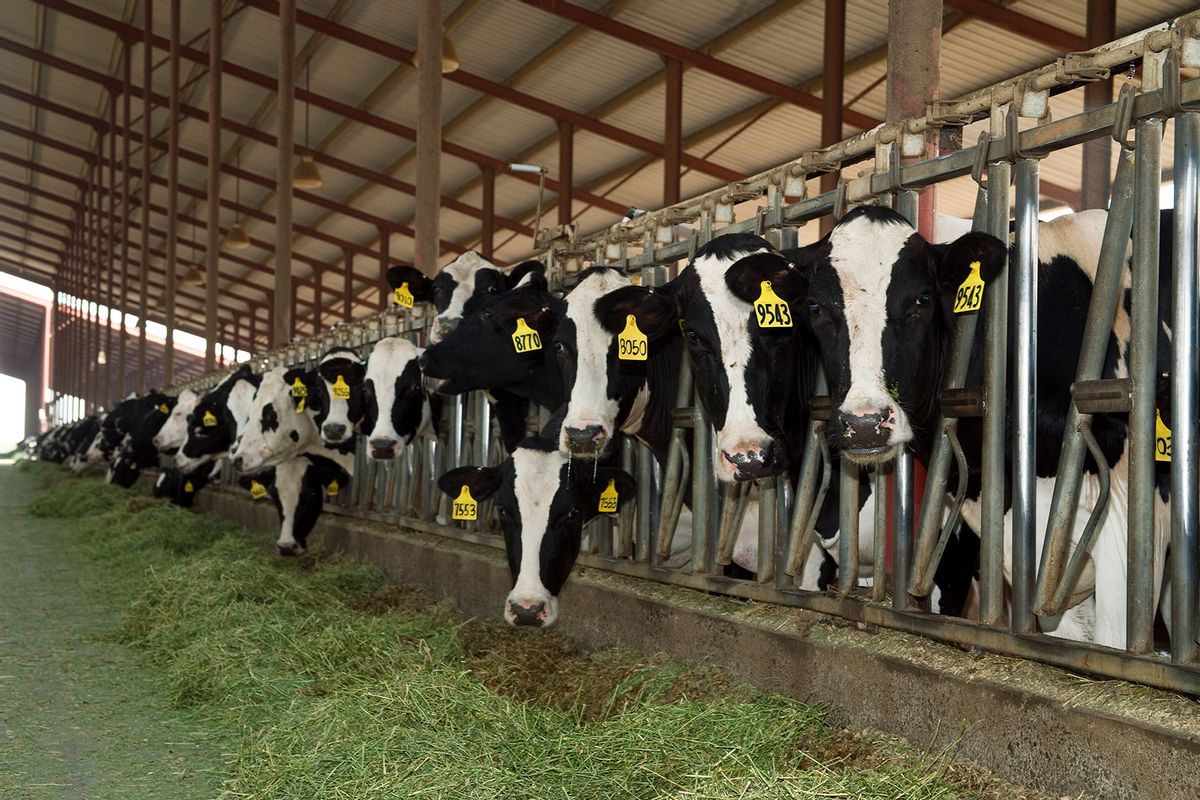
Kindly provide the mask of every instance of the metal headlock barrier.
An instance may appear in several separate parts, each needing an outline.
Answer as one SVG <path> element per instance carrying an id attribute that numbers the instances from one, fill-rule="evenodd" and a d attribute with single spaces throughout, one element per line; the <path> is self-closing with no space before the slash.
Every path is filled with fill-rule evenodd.
<path id="1" fill-rule="evenodd" d="M 890 203 L 915 225 L 920 189 L 968 174 L 979 184 L 973 226 L 1006 240 L 1010 233 L 1010 202 L 1015 209 L 1015 260 L 987 292 L 991 311 L 981 332 L 975 314 L 959 315 L 942 394 L 940 430 L 929 464 L 920 518 L 914 520 L 914 465 L 911 451 L 872 471 L 875 529 L 883 532 L 888 509 L 885 472 L 892 474 L 892 556 L 885 567 L 884 535 L 875 536 L 873 581 L 859 587 L 858 467 L 845 461 L 834 477 L 824 428 L 833 414 L 828 396 L 816 396 L 796 486 L 783 476 L 748 484 L 717 484 L 712 477 L 712 428 L 695 396 L 686 358 L 679 378 L 672 444 L 661 466 L 645 446 L 625 438 L 621 465 L 638 479 L 637 501 L 615 518 L 590 522 L 579 562 L 589 567 L 727 595 L 788 605 L 1101 675 L 1199 695 L 1197 556 L 1197 202 L 1200 149 L 1200 78 L 1181 82 L 1179 69 L 1200 67 L 1200 13 L 1194 13 L 951 101 L 933 103 L 924 117 L 879 127 L 739 182 L 584 238 L 565 227 L 542 232 L 537 242 L 553 288 L 568 289 L 583 265 L 606 263 L 655 286 L 715 234 L 756 231 L 780 247 L 795 246 L 798 225 L 860 202 Z M 1108 135 L 1118 141 L 1117 170 L 1048 523 L 1039 533 L 1035 504 L 1036 280 L 1040 157 Z M 352 489 L 329 501 L 331 511 L 502 548 L 489 504 L 482 504 L 479 522 L 449 524 L 448 502 L 434 486 L 439 473 L 462 464 L 497 464 L 505 455 L 481 392 L 448 399 L 441 439 L 418 439 L 392 462 L 371 461 L 360 443 Z M 1078 546 L 1071 543 L 1086 454 L 1105 464 L 1090 426 L 1094 413 L 1129 414 L 1127 647 L 1123 650 L 1036 634 L 1036 616 L 1056 614 L 1075 601 L 1071 596 L 1112 491 L 1107 471 L 1101 468 L 1099 499 Z M 1164 600 L 1171 608 L 1169 654 L 1154 653 L 1153 513 L 1159 272 L 1158 249 L 1162 135 L 1167 119 L 1174 120 L 1174 215 L 1169 426 L 1172 431 L 1170 556 Z M 964 506 L 967 465 L 957 434 L 960 419 L 983 419 L 979 620 L 933 615 L 917 608 Z M 365 357 L 374 341 L 397 335 L 424 342 L 432 315 L 419 309 L 385 311 L 253 358 L 258 367 L 311 364 L 332 345 L 356 347 Z M 822 501 L 833 479 L 841 482 L 839 584 L 825 593 L 798 589 Z M 1126 81 L 1117 102 L 1059 120 L 1048 120 L 1049 95 L 1126 69 L 1141 63 L 1141 89 Z M 1129 375 L 1103 380 L 1100 373 L 1133 234 Z M 758 504 L 758 569 L 753 580 L 723 577 L 743 515 L 751 499 Z M 988 122 L 976 145 L 923 160 L 927 130 Z M 689 480 L 692 494 L 692 559 L 682 568 L 666 568 Z M 806 195 L 808 177 L 874 158 L 874 169 L 821 195 Z M 964 386 L 973 340 L 984 336 L 983 385 Z M 1012 582 L 1003 580 L 1006 485 L 1011 493 Z M 222 377 L 210 374 L 182 385 L 201 391 Z M 734 206 L 757 201 L 755 214 L 738 222 Z M 681 222 L 695 227 L 695 236 L 681 238 Z M 952 463 L 961 479 L 948 486 Z"/>

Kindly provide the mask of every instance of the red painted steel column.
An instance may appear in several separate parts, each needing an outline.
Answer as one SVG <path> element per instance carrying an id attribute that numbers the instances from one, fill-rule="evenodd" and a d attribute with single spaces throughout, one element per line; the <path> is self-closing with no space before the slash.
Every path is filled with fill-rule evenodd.
<path id="1" fill-rule="evenodd" d="M 123 45 L 122 71 L 123 75 L 122 108 L 123 129 L 122 146 L 121 275 L 120 279 L 118 343 L 119 355 L 117 400 L 123 399 L 126 393 L 126 383 L 128 371 L 127 349 L 128 335 L 126 324 L 126 314 L 128 307 L 130 266 L 129 262 L 130 232 L 131 146 L 132 129 L 131 106 L 132 91 L 131 74 L 131 42 L 125 41 Z"/>
<path id="2" fill-rule="evenodd" d="M 559 183 L 558 206 L 558 224 L 565 225 L 570 224 L 573 214 L 573 159 L 574 127 L 568 122 L 561 120 L 558 124 L 559 130 L 559 156 L 558 177 Z"/>
<path id="3" fill-rule="evenodd" d="M 488 166 L 481 169 L 482 188 L 481 255 L 488 260 L 492 260 L 494 251 L 495 214 L 495 168 Z"/>
<path id="4" fill-rule="evenodd" d="M 825 6 L 821 141 L 822 147 L 841 142 L 843 126 L 846 0 L 826 0 Z M 820 192 L 831 191 L 837 187 L 839 172 L 829 172 L 820 177 Z M 825 235 L 833 226 L 834 220 L 832 215 L 827 215 L 820 220 L 820 234 Z"/>
<path id="5" fill-rule="evenodd" d="M 151 120 L 153 105 L 153 2 L 146 2 L 144 11 L 143 66 L 143 84 L 142 88 L 143 108 L 142 118 L 141 253 L 142 267 L 139 278 L 139 323 L 137 393 L 144 394 L 147 388 L 146 381 L 147 349 L 146 330 L 148 310 L 148 275 L 151 258 L 150 247 L 150 226 L 151 166 L 152 148 L 150 144 L 152 137 Z"/>
<path id="6" fill-rule="evenodd" d="M 379 279 L 380 293 L 379 310 L 388 308 L 391 295 L 386 278 L 386 274 L 389 267 L 390 253 L 390 230 L 382 227 L 378 229 L 379 243 Z"/>
<path id="7" fill-rule="evenodd" d="M 323 273 L 318 269 L 314 269 L 314 279 L 313 326 L 314 334 L 320 334 L 322 329 L 323 295 Z"/>
<path id="8" fill-rule="evenodd" d="M 206 200 L 205 334 L 206 343 L 205 370 L 211 370 L 215 367 L 216 359 L 220 248 L 221 111 L 222 99 L 222 61 L 223 57 L 221 0 L 210 0 L 210 15 L 208 97 Z"/>
<path id="9" fill-rule="evenodd" d="M 295 0 L 282 0 L 279 4 L 279 60 L 277 125 L 276 225 L 274 293 L 274 312 L 272 316 L 272 348 L 287 344 L 289 333 L 294 333 L 292 300 L 293 288 L 291 277 L 293 210 L 292 168 L 294 141 L 295 66 L 294 62 L 295 44 L 296 6 Z"/>
<path id="10" fill-rule="evenodd" d="M 682 157 L 682 90 L 683 64 L 676 59 L 665 58 L 666 101 L 665 108 L 665 154 L 663 168 L 664 190 L 663 205 L 673 205 L 681 200 Z"/>
<path id="11" fill-rule="evenodd" d="M 116 360 L 113 348 L 114 337 L 112 323 L 112 311 L 117 302 L 116 291 L 117 270 L 115 265 L 117 236 L 116 225 L 117 184 L 116 177 L 117 104 L 118 98 L 116 92 L 109 92 L 109 125 L 108 148 L 109 157 L 108 174 L 108 233 L 106 240 L 107 297 L 108 315 L 105 321 L 105 342 L 106 364 L 103 394 L 106 406 L 110 408 L 115 405 L 113 372 L 116 368 Z"/>
<path id="12" fill-rule="evenodd" d="M 439 252 L 439 221 L 440 191 L 442 51 L 443 33 L 441 0 L 419 0 L 417 57 L 418 111 L 416 142 L 416 187 L 415 192 L 414 239 L 415 267 L 431 277 L 436 272 Z"/>
<path id="13" fill-rule="evenodd" d="M 179 97 L 180 63 L 181 0 L 171 0 L 170 9 L 169 102 L 168 137 L 168 181 L 165 280 L 164 293 L 166 338 L 163 359 L 163 379 L 165 384 L 171 384 L 174 379 L 174 335 L 176 320 L 177 245 L 179 162 L 179 129 L 180 101 Z"/>
<path id="14" fill-rule="evenodd" d="M 348 249 L 344 251 L 344 264 L 345 262 L 343 297 L 343 321 L 350 322 L 352 318 L 353 304 L 353 276 L 354 270 L 353 266 L 355 253 Z"/>
<path id="15" fill-rule="evenodd" d="M 1107 208 L 1109 203 L 1112 162 L 1112 137 L 1100 136 L 1085 142 L 1082 148 L 1081 203 L 1083 209 Z M 1116 38 L 1116 0 L 1087 0 L 1086 43 L 1089 49 L 1106 43 Z M 1084 90 L 1084 104 L 1085 110 L 1112 103 L 1112 78 L 1086 84 Z"/>

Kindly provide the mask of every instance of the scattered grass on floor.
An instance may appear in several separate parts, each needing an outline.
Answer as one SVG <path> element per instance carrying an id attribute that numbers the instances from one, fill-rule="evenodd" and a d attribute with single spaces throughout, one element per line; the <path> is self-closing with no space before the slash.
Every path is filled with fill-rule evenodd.
<path id="1" fill-rule="evenodd" d="M 172 699 L 236 742 L 224 796 L 230 798 L 631 798 L 895 798 L 1034 797 L 1031 793 L 949 765 L 943 754 L 925 755 L 880 734 L 854 733 L 831 726 L 821 708 L 737 686 L 724 672 L 617 649 L 585 655 L 556 633 L 516 631 L 494 621 L 461 621 L 455 609 L 413 588 L 385 586 L 379 571 L 322 554 L 284 561 L 272 555 L 266 541 L 216 517 L 184 511 L 86 479 L 55 482 L 36 504 L 36 514 L 60 517 L 78 530 L 80 546 L 105 564 L 114 591 L 126 592 L 132 601 L 114 636 L 138 649 L 160 671 Z"/>

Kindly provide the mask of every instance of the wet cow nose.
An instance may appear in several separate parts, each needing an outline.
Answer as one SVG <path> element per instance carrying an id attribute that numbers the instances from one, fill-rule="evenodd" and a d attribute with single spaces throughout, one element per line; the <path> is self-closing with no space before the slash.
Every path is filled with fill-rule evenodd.
<path id="1" fill-rule="evenodd" d="M 544 618 L 543 613 L 545 609 L 545 603 L 541 602 L 525 605 L 515 601 L 509 601 L 509 607 L 513 617 L 514 624 L 518 626 L 541 626 Z"/>
<path id="2" fill-rule="evenodd" d="M 893 408 L 864 410 L 853 413 L 839 413 L 838 418 L 844 447 L 856 450 L 866 450 L 887 447 L 896 426 L 895 414 Z"/>
<path id="3" fill-rule="evenodd" d="M 396 441 L 389 438 L 373 438 L 369 440 L 369 444 L 373 457 L 378 458 L 393 458 L 394 452 L 396 445 Z"/>
<path id="4" fill-rule="evenodd" d="M 601 450 L 606 442 L 606 436 L 602 427 L 598 425 L 589 425 L 581 428 L 571 427 L 565 427 L 565 433 L 569 449 L 573 452 L 578 454 L 595 452 Z"/>
<path id="5" fill-rule="evenodd" d="M 346 435 L 346 425 L 339 423 L 327 423 L 323 425 L 323 430 L 325 438 L 332 440 L 341 440 Z"/>
<path id="6" fill-rule="evenodd" d="M 762 448 L 733 451 L 722 451 L 722 458 L 735 469 L 735 479 L 739 481 L 752 480 L 771 476 L 777 473 L 780 467 L 777 445 L 772 441 Z"/>

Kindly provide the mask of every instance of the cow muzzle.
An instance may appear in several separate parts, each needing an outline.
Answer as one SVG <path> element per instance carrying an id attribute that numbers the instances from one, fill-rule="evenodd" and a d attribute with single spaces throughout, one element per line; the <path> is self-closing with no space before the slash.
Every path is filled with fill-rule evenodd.
<path id="1" fill-rule="evenodd" d="M 506 601 L 505 618 L 507 622 L 515 627 L 547 627 L 553 624 L 557 617 L 557 600 L 553 597 L 543 599 L 523 598 L 515 598 L 511 597 Z"/>
<path id="2" fill-rule="evenodd" d="M 396 457 L 397 444 L 396 440 L 388 438 L 373 438 L 369 440 L 370 456 L 375 459 L 386 460 Z"/>
<path id="3" fill-rule="evenodd" d="M 340 423 L 325 423 L 322 428 L 323 438 L 329 442 L 340 442 L 346 437 L 347 431 L 347 425 Z"/>
<path id="4" fill-rule="evenodd" d="M 305 548 L 298 543 L 289 543 L 287 544 L 278 544 L 277 547 L 280 556 L 289 557 L 299 556 L 305 554 Z"/>
<path id="5" fill-rule="evenodd" d="M 721 449 L 718 467 L 718 477 L 724 480 L 745 481 L 769 477 L 777 474 L 783 467 L 779 447 L 773 439 L 764 444 L 760 443 L 749 443 L 729 449 Z"/>
<path id="6" fill-rule="evenodd" d="M 895 441 L 900 425 L 897 410 L 892 405 L 881 409 L 857 409 L 852 412 L 842 412 L 838 414 L 837 421 L 840 428 L 840 449 L 852 461 L 863 464 L 876 463 L 887 460 L 894 456 L 897 447 L 901 442 Z"/>
<path id="7" fill-rule="evenodd" d="M 563 426 L 563 441 L 569 454 L 582 457 L 599 457 L 607 447 L 610 438 L 608 433 L 602 425 L 591 424 L 581 427 Z"/>

